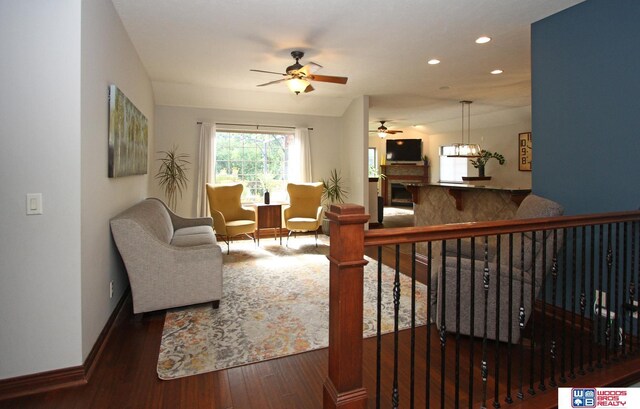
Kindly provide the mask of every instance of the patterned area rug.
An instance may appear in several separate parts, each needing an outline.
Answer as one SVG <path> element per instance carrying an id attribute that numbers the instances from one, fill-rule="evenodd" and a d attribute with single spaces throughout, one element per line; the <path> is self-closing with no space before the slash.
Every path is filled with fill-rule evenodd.
<path id="1" fill-rule="evenodd" d="M 224 294 L 218 310 L 212 309 L 210 304 L 170 310 L 166 315 L 157 368 L 159 378 L 167 380 L 214 371 L 327 347 L 328 337 L 329 262 L 326 256 L 329 251 L 328 238 L 321 235 L 316 249 L 313 236 L 299 236 L 290 240 L 289 248 L 269 239 L 261 240 L 259 248 L 249 241 L 232 242 L 230 255 L 224 255 Z M 376 336 L 377 262 L 371 260 L 365 267 L 363 337 Z M 393 307 L 392 292 L 394 271 L 383 265 L 382 328 L 384 333 L 393 331 Z M 410 324 L 410 278 L 401 274 L 400 328 L 408 328 Z M 426 321 L 426 301 L 416 303 L 416 325 L 424 325 Z M 426 300 L 427 286 L 416 282 L 416 300 Z"/>

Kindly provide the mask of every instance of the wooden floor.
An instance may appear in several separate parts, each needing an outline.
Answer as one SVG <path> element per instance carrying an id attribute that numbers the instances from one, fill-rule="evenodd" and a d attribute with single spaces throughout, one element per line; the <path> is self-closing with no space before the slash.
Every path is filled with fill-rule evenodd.
<path id="1" fill-rule="evenodd" d="M 328 354 L 325 349 L 196 376 L 167 381 L 158 380 L 156 367 L 165 313 L 146 314 L 141 321 L 136 321 L 131 314 L 131 305 L 128 301 L 114 326 L 113 331 L 88 385 L 14 399 L 0 402 L 0 408 L 59 408 L 63 409 L 106 408 L 144 408 L 277 409 L 285 408 L 318 409 L 322 407 L 323 383 L 326 377 Z M 485 390 L 477 363 L 471 376 L 469 370 L 469 352 L 473 351 L 478 363 L 483 343 L 463 337 L 457 341 L 453 335 L 448 336 L 443 377 L 439 335 L 433 324 L 427 338 L 427 327 L 419 327 L 415 333 L 416 356 L 415 377 L 415 407 L 469 407 L 469 383 L 473 384 L 472 407 L 479 407 Z M 491 363 L 495 353 L 501 357 L 500 374 L 498 385 L 501 406 L 510 408 L 553 407 L 557 399 L 553 390 L 541 399 L 532 399 L 528 393 L 529 377 L 524 378 L 525 402 L 517 400 L 518 377 L 514 374 L 513 393 L 514 404 L 508 405 L 504 402 L 507 369 L 506 344 L 497 348 L 492 345 L 487 355 Z M 399 350 L 398 383 L 401 408 L 409 408 L 411 383 L 410 347 L 411 333 L 407 329 L 399 334 Z M 392 408 L 393 354 L 394 335 L 383 335 L 381 408 Z M 376 339 L 364 340 L 364 385 L 369 392 L 368 408 L 375 408 L 376 368 Z M 496 389 L 493 367 L 486 383 L 487 407 L 493 407 L 493 395 Z M 511 366 L 515 374 L 522 368 L 525 375 L 529 373 L 529 360 L 519 361 L 515 356 Z M 603 386 L 602 372 L 583 377 L 585 384 Z M 456 349 L 460 350 L 459 383 L 456 383 Z M 384 262 L 391 263 L 391 249 L 385 249 Z M 538 369 L 537 363 L 541 352 L 535 350 L 534 370 Z M 534 388 L 538 396 L 542 395 L 536 379 Z M 636 360 L 628 363 L 637 367 L 640 363 Z M 402 266 L 408 265 L 404 254 Z M 427 372 L 427 355 L 431 361 Z M 431 353 L 427 354 L 428 341 Z M 440 392 L 444 390 L 444 401 Z"/>

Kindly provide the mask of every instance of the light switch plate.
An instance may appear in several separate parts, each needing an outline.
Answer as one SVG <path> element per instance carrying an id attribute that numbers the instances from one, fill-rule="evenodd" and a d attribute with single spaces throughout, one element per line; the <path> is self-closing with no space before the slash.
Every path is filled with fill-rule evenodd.
<path id="1" fill-rule="evenodd" d="M 28 193 L 26 196 L 26 215 L 38 215 L 43 214 L 42 199 L 42 193 Z"/>

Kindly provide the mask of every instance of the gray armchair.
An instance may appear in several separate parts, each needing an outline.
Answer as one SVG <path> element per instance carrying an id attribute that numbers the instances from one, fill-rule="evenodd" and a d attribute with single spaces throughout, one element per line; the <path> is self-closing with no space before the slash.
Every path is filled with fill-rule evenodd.
<path id="1" fill-rule="evenodd" d="M 474 291 L 474 322 L 473 335 L 481 338 L 484 334 L 484 303 L 485 299 L 483 281 L 485 238 L 479 236 L 475 241 L 475 270 L 472 267 L 470 239 L 462 240 L 460 268 L 461 273 L 459 297 L 458 293 L 456 272 L 457 266 L 457 241 L 448 241 L 444 253 L 444 259 L 435 262 L 434 271 L 437 271 L 432 280 L 432 319 L 440 329 L 443 306 L 445 314 L 445 323 L 446 331 L 456 332 L 456 307 L 460 305 L 460 334 L 471 335 L 471 291 Z M 520 340 L 519 321 L 519 307 L 522 300 L 525 310 L 525 325 L 531 315 L 533 306 L 532 292 L 537 295 L 542 284 L 543 271 L 549 273 L 552 264 L 553 252 L 553 231 L 535 232 L 535 255 L 533 233 L 513 234 L 513 264 L 511 310 L 512 343 L 516 343 Z M 496 339 L 496 312 L 499 288 L 499 341 L 508 342 L 509 316 L 509 248 L 508 235 L 502 235 L 500 244 L 501 252 L 498 260 L 494 235 L 487 245 L 489 276 L 487 334 L 489 339 Z M 516 212 L 515 219 L 537 218 L 561 216 L 564 208 L 556 202 L 531 194 L 525 198 Z M 562 232 L 558 230 L 557 243 L 559 252 L 563 242 Z M 546 235 L 546 257 L 543 261 L 543 235 Z M 521 283 L 524 290 L 524 298 L 521 299 Z M 471 287 L 472 271 L 475 281 Z"/>

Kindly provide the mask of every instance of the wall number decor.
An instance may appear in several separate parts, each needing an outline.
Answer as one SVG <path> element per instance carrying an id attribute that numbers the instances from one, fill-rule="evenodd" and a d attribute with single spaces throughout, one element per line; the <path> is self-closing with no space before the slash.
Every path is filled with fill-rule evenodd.
<path id="1" fill-rule="evenodd" d="M 518 151 L 519 167 L 519 171 L 531 171 L 532 167 L 532 141 L 531 132 L 527 132 L 523 133 L 519 133 L 519 141 L 518 145 L 519 153 Z"/>

